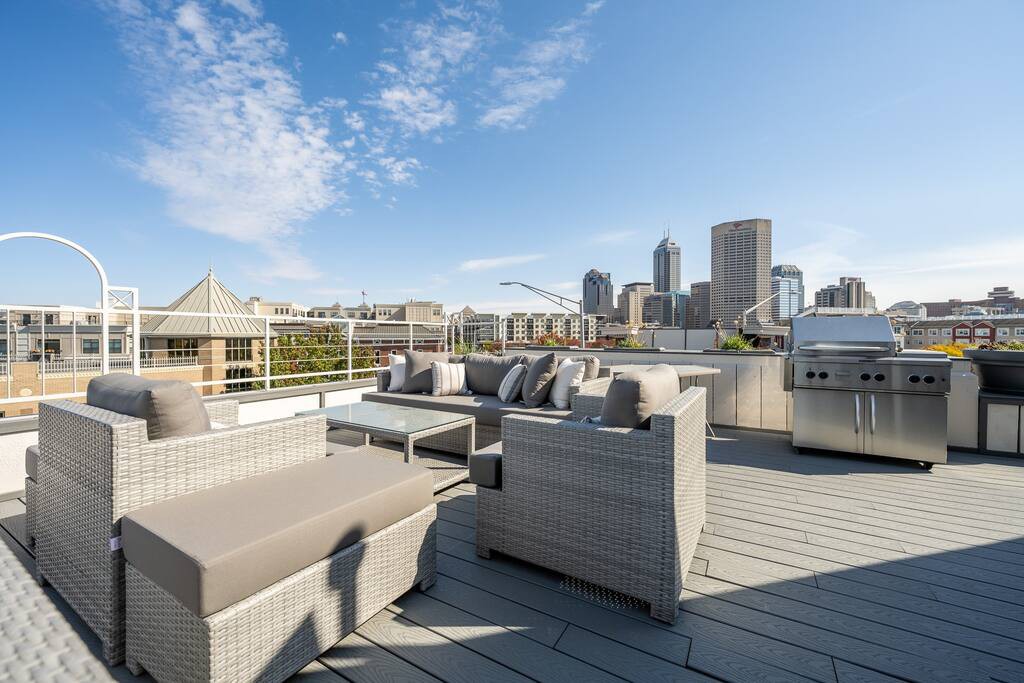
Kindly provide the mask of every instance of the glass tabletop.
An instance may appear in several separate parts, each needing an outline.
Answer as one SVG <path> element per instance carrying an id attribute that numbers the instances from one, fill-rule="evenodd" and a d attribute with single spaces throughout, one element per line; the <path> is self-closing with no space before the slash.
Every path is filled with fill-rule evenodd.
<path id="1" fill-rule="evenodd" d="M 330 426 L 353 427 L 357 428 L 362 427 L 389 431 L 404 434 L 411 434 L 463 420 L 470 416 L 462 414 L 429 410 L 404 406 L 365 401 L 356 403 L 300 412 L 301 415 L 324 414 Z"/>

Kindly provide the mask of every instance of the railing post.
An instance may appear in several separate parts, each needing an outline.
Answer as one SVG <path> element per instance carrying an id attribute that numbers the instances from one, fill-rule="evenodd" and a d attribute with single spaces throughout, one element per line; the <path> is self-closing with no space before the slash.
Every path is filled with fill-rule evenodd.
<path id="1" fill-rule="evenodd" d="M 413 323 L 409 322 L 408 326 L 409 338 L 409 349 L 414 351 L 413 334 Z"/>
<path id="2" fill-rule="evenodd" d="M 267 316 L 263 318 L 265 323 L 264 346 L 264 378 L 265 390 L 269 390 L 271 387 L 271 382 L 270 378 L 271 374 L 271 365 L 270 356 L 271 352 L 270 345 L 270 317 Z"/>
<path id="3" fill-rule="evenodd" d="M 45 323 L 45 311 L 40 308 L 40 324 L 41 330 L 40 334 L 41 338 L 41 352 L 40 368 L 41 380 L 41 395 L 46 396 L 46 339 L 45 334 L 46 330 Z"/>
<path id="4" fill-rule="evenodd" d="M 348 371 L 347 376 L 347 380 L 352 380 L 353 361 L 352 357 L 353 349 L 353 342 L 352 338 L 353 334 L 353 323 L 351 320 L 347 322 L 347 367 Z"/>
<path id="5" fill-rule="evenodd" d="M 443 321 L 443 340 L 444 338 L 443 347 L 443 351 L 446 353 L 450 353 L 449 347 L 448 332 L 448 321 L 446 316 Z"/>
<path id="6" fill-rule="evenodd" d="M 73 377 L 72 392 L 77 392 L 77 313 L 72 313 L 72 373 Z"/>
<path id="7" fill-rule="evenodd" d="M 11 398 L 12 384 L 12 358 L 13 350 L 11 347 L 11 337 L 10 333 L 11 327 L 11 312 L 9 308 L 5 310 L 5 324 L 6 352 L 7 382 L 7 387 L 6 398 Z"/>
<path id="8" fill-rule="evenodd" d="M 133 299 L 134 309 L 132 315 L 132 370 L 134 375 L 141 375 L 141 346 L 142 342 L 141 333 L 141 316 L 138 310 L 138 301 Z"/>

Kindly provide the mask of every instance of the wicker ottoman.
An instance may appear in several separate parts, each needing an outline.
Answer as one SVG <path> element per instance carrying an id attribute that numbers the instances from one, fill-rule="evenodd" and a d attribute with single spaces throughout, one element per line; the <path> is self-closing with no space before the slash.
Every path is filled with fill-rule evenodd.
<path id="1" fill-rule="evenodd" d="M 157 681 L 283 681 L 408 590 L 429 587 L 435 581 L 436 507 L 432 500 L 432 476 L 421 467 L 360 454 L 341 454 L 173 499 L 129 514 L 121 521 L 126 565 L 126 660 L 132 673 L 149 672 Z"/>

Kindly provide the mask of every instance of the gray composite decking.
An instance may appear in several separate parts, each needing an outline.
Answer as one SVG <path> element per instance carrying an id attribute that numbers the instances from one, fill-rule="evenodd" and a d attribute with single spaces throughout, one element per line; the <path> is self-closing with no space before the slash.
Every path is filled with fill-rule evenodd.
<path id="1" fill-rule="evenodd" d="M 430 591 L 405 595 L 309 666 L 298 678 L 314 681 L 592 681 L 809 680 L 835 682 L 1024 680 L 1024 461 L 951 452 L 950 463 L 926 472 L 906 464 L 822 455 L 793 455 L 786 435 L 722 430 L 708 445 L 708 522 L 681 600 L 679 619 L 673 627 L 648 619 L 644 605 L 504 557 L 480 560 L 474 550 L 475 488 L 466 483 L 439 493 L 439 578 Z M 10 500 L 0 512 L 3 540 L 26 567 L 32 560 L 20 544 L 22 504 Z M 85 647 L 95 647 L 94 640 L 49 588 L 46 593 Z M 0 643 L 0 679 L 10 652 Z M 0 625 L 10 606 L 0 594 Z M 109 671 L 116 678 L 130 679 L 123 667 Z"/>

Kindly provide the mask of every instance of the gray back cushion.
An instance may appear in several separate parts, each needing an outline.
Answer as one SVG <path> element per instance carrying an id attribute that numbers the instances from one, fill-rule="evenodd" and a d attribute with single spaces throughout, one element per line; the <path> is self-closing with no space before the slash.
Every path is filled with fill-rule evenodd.
<path id="1" fill-rule="evenodd" d="M 405 350 L 406 364 L 406 374 L 401 393 L 429 393 L 432 389 L 432 377 L 431 362 L 437 362 L 448 363 L 450 355 L 445 352 L 428 352 Z"/>
<path id="2" fill-rule="evenodd" d="M 495 356 L 477 353 L 473 353 L 466 356 L 464 361 L 469 389 L 476 394 L 497 395 L 499 387 L 503 379 L 512 368 L 523 363 L 523 357 L 518 355 L 510 356 Z"/>
<path id="3" fill-rule="evenodd" d="M 211 429 L 209 417 L 200 396 L 191 385 L 183 381 L 171 380 L 152 380 L 128 374 L 109 374 L 91 379 L 87 388 L 87 405 L 146 420 L 148 435 L 151 440 L 184 436 L 205 432 Z"/>
<path id="4" fill-rule="evenodd" d="M 536 408 L 547 402 L 551 387 L 553 384 L 558 365 L 558 360 L 553 352 L 546 355 L 533 358 L 529 366 L 522 390 L 523 400 L 527 408 Z"/>
<path id="5" fill-rule="evenodd" d="M 680 393 L 679 374 L 669 365 L 659 364 L 647 370 L 631 371 L 617 375 L 610 384 L 602 405 L 601 420 L 602 426 L 650 429 L 650 416 Z"/>
<path id="6" fill-rule="evenodd" d="M 596 356 L 590 355 L 578 355 L 569 357 L 571 361 L 578 362 L 585 362 L 585 367 L 583 381 L 588 381 L 599 377 L 600 365 L 600 360 Z"/>

